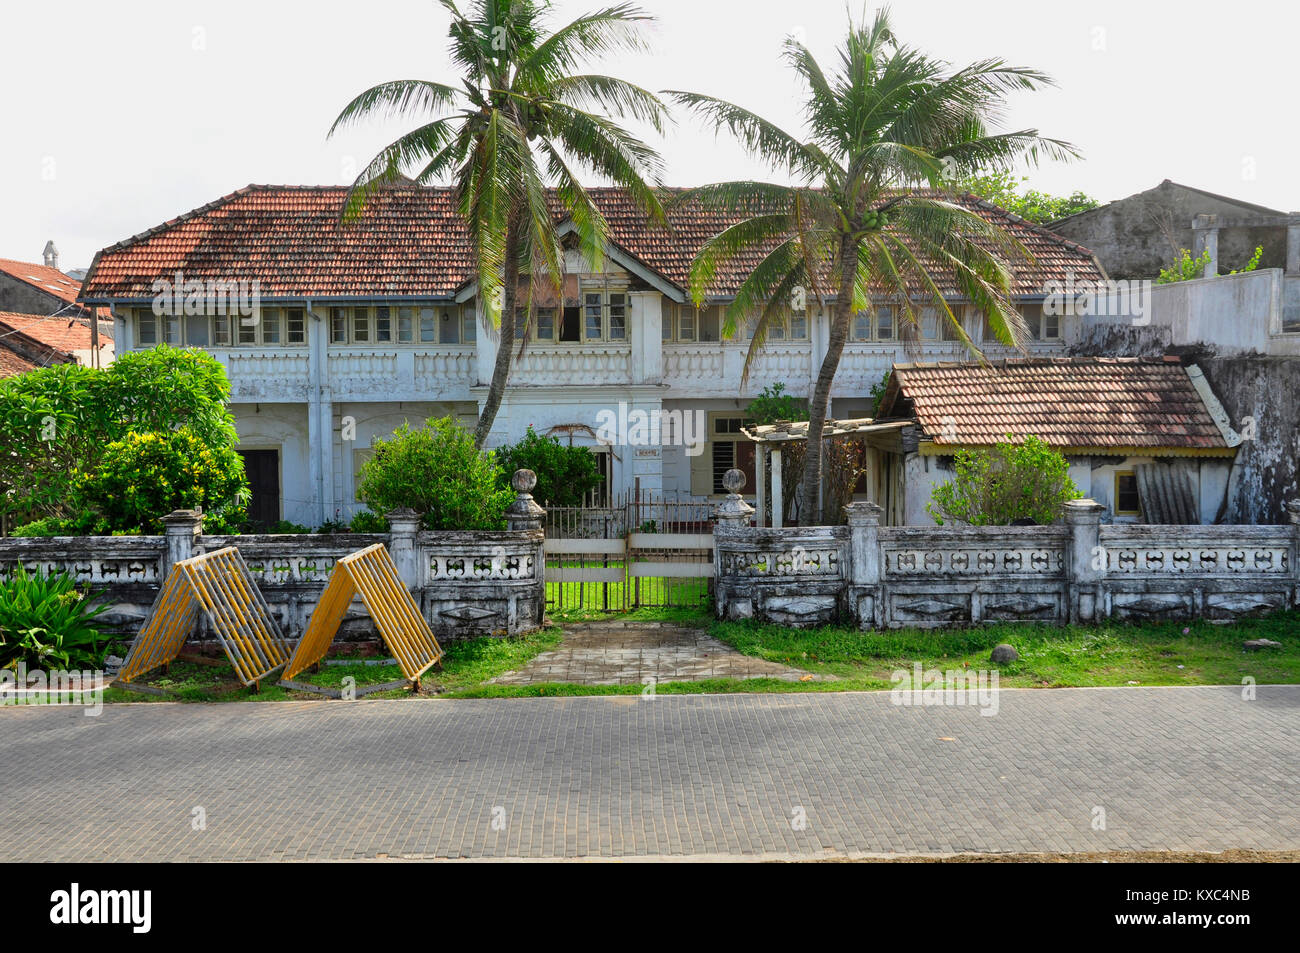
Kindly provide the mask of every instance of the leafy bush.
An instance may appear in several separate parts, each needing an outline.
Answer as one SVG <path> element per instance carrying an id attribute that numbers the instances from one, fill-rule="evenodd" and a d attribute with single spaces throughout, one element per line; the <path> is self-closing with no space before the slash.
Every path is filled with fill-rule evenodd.
<path id="1" fill-rule="evenodd" d="M 29 575 L 20 565 L 12 578 L 0 582 L 0 667 L 14 667 L 23 662 L 31 669 L 98 669 L 102 667 L 106 642 L 91 622 L 109 606 L 77 591 L 74 578 L 69 574 Z"/>
<path id="2" fill-rule="evenodd" d="M 383 516 L 367 509 L 356 514 L 353 518 L 349 527 L 352 533 L 388 533 L 391 527 L 388 520 Z"/>
<path id="3" fill-rule="evenodd" d="M 205 530 L 222 531 L 241 523 L 248 494 L 242 459 L 231 447 L 211 447 L 186 427 L 176 431 L 157 433 L 128 433 L 124 439 L 108 444 L 96 468 L 83 476 L 75 485 L 82 498 L 101 514 L 109 531 L 160 533 L 164 530 L 161 518 L 173 510 L 202 508 L 205 512 Z"/>
<path id="4" fill-rule="evenodd" d="M 105 369 L 68 365 L 43 368 L 0 380 L 0 446 L 8 451 L 0 456 L 0 512 L 19 522 L 70 516 L 82 520 L 80 532 L 90 532 L 94 518 L 82 515 L 87 506 L 75 487 L 77 473 L 93 472 L 108 447 L 131 433 L 164 432 L 185 427 L 211 449 L 233 448 L 237 441 L 233 418 L 226 405 L 230 390 L 223 366 L 216 359 L 199 350 L 162 347 L 124 353 Z"/>
<path id="5" fill-rule="evenodd" d="M 1037 437 L 1027 435 L 1022 443 L 1016 443 L 1009 434 L 1008 441 L 997 444 L 992 450 L 958 451 L 955 456 L 956 478 L 935 488 L 926 510 L 940 526 L 947 520 L 975 525 L 1008 525 L 1017 520 L 1031 519 L 1040 524 L 1050 524 L 1057 518 L 1061 504 L 1082 495 L 1070 478 L 1066 458 Z"/>
<path id="6" fill-rule="evenodd" d="M 1101 203 L 1077 189 L 1068 196 L 1055 196 L 1032 189 L 1022 189 L 1028 177 L 1015 175 L 1008 171 L 969 176 L 960 182 L 959 187 L 975 194 L 1031 222 L 1043 224 L 1098 207 Z"/>
<path id="7" fill-rule="evenodd" d="M 746 410 L 746 415 L 757 425 L 764 425 L 783 420 L 790 421 L 803 421 L 809 418 L 807 401 L 785 393 L 785 385 L 781 382 L 775 382 L 762 390 L 759 395 L 751 401 Z"/>
<path id="8" fill-rule="evenodd" d="M 44 538 L 79 535 L 79 529 L 77 521 L 67 518 L 45 517 L 17 526 L 9 534 L 14 537 Z"/>
<path id="9" fill-rule="evenodd" d="M 388 439 L 377 439 L 374 444 L 374 456 L 361 467 L 357 497 L 379 514 L 407 506 L 420 514 L 424 528 L 436 530 L 484 530 L 505 528 L 504 511 L 515 496 L 505 485 L 503 470 L 492 454 L 479 451 L 475 446 L 473 436 L 460 428 L 453 418 L 430 419 L 417 431 L 404 424 Z"/>
<path id="10" fill-rule="evenodd" d="M 530 425 L 525 435 L 515 444 L 502 447 L 496 451 L 496 458 L 503 471 L 505 487 L 516 470 L 527 469 L 534 471 L 538 481 L 532 495 L 539 501 L 556 506 L 579 506 L 590 491 L 601 484 L 602 478 L 599 473 L 595 455 L 586 447 L 563 444 L 557 437 L 538 435 Z"/>
<path id="11" fill-rule="evenodd" d="M 1195 279 L 1202 277 L 1205 267 L 1209 264 L 1210 254 L 1207 249 L 1200 257 L 1192 258 L 1190 250 L 1182 249 L 1178 258 L 1167 268 L 1162 268 L 1156 280 L 1157 285 Z"/>
<path id="12" fill-rule="evenodd" d="M 310 534 L 314 532 L 311 528 L 301 524 L 297 524 L 287 520 L 281 519 L 274 523 L 264 531 L 268 534 Z"/>

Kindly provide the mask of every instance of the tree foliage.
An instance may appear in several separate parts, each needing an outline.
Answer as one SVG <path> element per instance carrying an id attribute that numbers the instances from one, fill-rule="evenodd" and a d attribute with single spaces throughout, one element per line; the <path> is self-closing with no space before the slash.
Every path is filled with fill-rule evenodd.
<path id="1" fill-rule="evenodd" d="M 471 435 L 460 428 L 452 417 L 428 420 L 418 431 L 404 423 L 391 438 L 374 440 L 374 456 L 361 467 L 357 495 L 374 513 L 385 514 L 399 508 L 410 508 L 421 516 L 423 527 L 432 530 L 485 530 L 505 528 L 504 512 L 515 496 L 507 487 L 502 468 L 492 453 L 478 450 Z"/>
<path id="2" fill-rule="evenodd" d="M 1032 434 L 1019 443 L 1009 434 L 1007 440 L 988 450 L 960 450 L 954 456 L 955 478 L 935 487 L 926 509 L 940 526 L 946 521 L 977 525 L 1006 526 L 1017 520 L 1031 519 L 1038 524 L 1049 524 L 1058 517 L 1061 504 L 1082 495 L 1069 476 L 1067 458 Z"/>
<path id="3" fill-rule="evenodd" d="M 1009 171 L 995 171 L 968 176 L 961 180 L 960 187 L 1012 213 L 1037 224 L 1046 224 L 1077 213 L 1090 210 L 1101 206 L 1097 200 L 1077 190 L 1066 196 L 1056 196 L 1023 187 L 1028 177 L 1018 177 Z"/>
<path id="4" fill-rule="evenodd" d="M 421 124 L 382 150 L 360 173 L 349 192 L 343 218 L 355 218 L 373 191 L 400 180 L 408 170 L 420 186 L 451 180 L 473 243 L 479 299 L 499 334 L 497 363 L 476 433 L 477 446 L 485 445 L 507 381 L 514 342 L 514 321 L 500 318 L 515 314 L 520 283 L 526 284 L 529 313 L 534 289 L 545 282 L 562 292 L 563 252 L 547 184 L 567 213 L 586 258 L 600 271 L 608 228 L 603 215 L 577 177 L 587 170 L 627 190 L 635 204 L 656 221 L 664 216 L 657 194 L 663 164 L 654 149 L 610 117 L 635 119 L 662 133 L 667 112 L 656 95 L 627 81 L 585 71 L 589 61 L 647 48 L 642 29 L 653 18 L 631 3 L 619 3 L 581 16 L 548 33 L 549 4 L 532 0 L 471 0 L 463 13 L 453 0 L 440 0 L 451 16 L 449 54 L 461 76 L 451 85 L 422 79 L 384 82 L 358 95 L 340 113 L 329 133 L 372 117 L 418 117 Z"/>
<path id="5" fill-rule="evenodd" d="M 223 367 L 215 358 L 197 349 L 180 349 L 165 346 L 124 353 L 104 370 L 69 364 L 38 369 L 0 380 L 0 514 L 15 520 L 80 516 L 86 505 L 74 485 L 77 474 L 93 472 L 109 446 L 130 434 L 163 433 L 184 427 L 199 443 L 215 452 L 235 447 L 237 439 L 233 418 L 226 406 L 230 388 Z"/>
<path id="6" fill-rule="evenodd" d="M 546 505 L 565 506 L 580 506 L 589 492 L 602 483 L 595 456 L 587 447 L 567 445 L 554 436 L 538 435 L 530 425 L 525 435 L 515 444 L 502 447 L 495 452 L 507 484 L 517 469 L 530 469 L 536 474 L 537 483 L 533 493 L 535 499 Z"/>
<path id="7" fill-rule="evenodd" d="M 961 178 L 1043 154 L 1064 158 L 1075 154 L 1067 143 L 1042 137 L 1033 129 L 1005 132 L 990 128 L 1014 92 L 1037 89 L 1051 82 L 1043 73 L 988 58 L 956 69 L 899 41 L 884 10 L 868 24 L 851 24 L 832 71 L 824 70 L 805 45 L 792 38 L 785 42 L 785 58 L 804 83 L 807 136 L 797 136 L 743 107 L 705 95 L 677 90 L 672 97 L 706 122 L 731 134 L 794 185 L 742 180 L 690 189 L 679 198 L 741 215 L 739 220 L 705 242 L 691 264 L 690 292 L 700 305 L 724 268 L 745 261 L 747 274 L 724 313 L 723 334 L 733 338 L 743 323 L 753 329 L 745 373 L 766 341 L 768 328 L 808 301 L 834 299 L 826 351 L 809 404 L 809 453 L 800 491 L 810 517 L 822 473 L 822 439 L 831 388 L 855 314 L 872 309 L 876 297 L 899 303 L 904 335 L 917 336 L 919 308 L 930 304 L 972 351 L 978 353 L 944 294 L 942 285 L 953 283 L 961 296 L 986 314 L 995 337 L 1012 346 L 1028 338 L 1027 324 L 1011 302 L 1011 261 L 1027 257 L 1027 250 L 1003 229 L 950 197 Z M 933 262 L 943 262 L 943 282 L 932 272 Z M 914 189 L 916 184 L 932 186 L 941 194 Z"/>
<path id="8" fill-rule="evenodd" d="M 93 529 L 98 533 L 160 534 L 165 530 L 161 518 L 176 509 L 203 509 L 207 532 L 231 531 L 244 521 L 248 489 L 241 456 L 230 446 L 211 446 L 186 426 L 174 431 L 150 432 L 129 432 L 120 440 L 110 442 L 91 471 L 81 474 L 73 489 L 100 516 Z"/>

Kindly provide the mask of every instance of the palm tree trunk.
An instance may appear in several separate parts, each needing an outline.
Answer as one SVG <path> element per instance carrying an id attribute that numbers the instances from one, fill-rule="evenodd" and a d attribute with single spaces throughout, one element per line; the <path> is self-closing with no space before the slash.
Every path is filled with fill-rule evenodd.
<path id="1" fill-rule="evenodd" d="M 498 344 L 493 373 L 487 397 L 476 428 L 475 443 L 477 448 L 482 449 L 486 442 L 501 404 L 510 371 L 515 332 L 515 319 L 519 274 L 519 266 L 522 247 L 521 210 L 516 208 L 511 210 L 506 229 L 503 298 Z"/>
<path id="2" fill-rule="evenodd" d="M 800 522 L 812 526 L 819 517 L 823 524 L 834 523 L 834 514 L 818 513 L 818 493 L 822 477 L 823 442 L 822 438 L 829 402 L 830 390 L 839 365 L 851 322 L 853 289 L 857 266 L 858 242 L 846 235 L 841 242 L 838 291 L 832 315 L 827 351 L 817 378 L 809 410 L 809 423 L 803 480 L 801 485 Z"/>

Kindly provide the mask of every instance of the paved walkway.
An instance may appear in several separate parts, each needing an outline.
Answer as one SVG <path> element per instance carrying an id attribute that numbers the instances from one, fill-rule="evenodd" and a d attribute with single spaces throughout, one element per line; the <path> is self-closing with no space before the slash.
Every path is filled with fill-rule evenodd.
<path id="1" fill-rule="evenodd" d="M 403 857 L 838 856 L 880 852 L 1300 849 L 1300 687 L 1262 687 L 1252 702 L 1231 687 L 1003 691 L 994 718 L 973 707 L 897 707 L 885 693 L 260 703 L 112 705 L 93 718 L 76 709 L 0 707 L 0 860 L 228 860 Z M 1101 808 L 1106 829 L 1093 829 Z"/>
<path id="2" fill-rule="evenodd" d="M 650 623 L 619 622 L 597 623 L 566 628 L 562 644 L 554 650 L 539 654 L 520 670 L 505 673 L 489 681 L 496 684 L 519 685 L 556 682 L 602 685 L 656 683 L 710 679 L 770 677 L 788 681 L 821 680 L 802 670 L 746 656 L 698 628 Z"/>

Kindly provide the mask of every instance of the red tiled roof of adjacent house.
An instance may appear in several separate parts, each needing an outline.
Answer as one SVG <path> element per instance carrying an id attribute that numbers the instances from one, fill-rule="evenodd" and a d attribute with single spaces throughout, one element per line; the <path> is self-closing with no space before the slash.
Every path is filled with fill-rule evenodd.
<path id="1" fill-rule="evenodd" d="M 259 281 L 262 298 L 307 298 L 399 296 L 449 297 L 474 280 L 474 262 L 469 237 L 449 189 L 400 185 L 376 191 L 358 222 L 340 226 L 337 217 L 347 191 L 345 187 L 308 187 L 252 185 L 99 252 L 86 279 L 82 300 L 149 299 L 155 279 L 173 280 L 179 270 L 186 281 Z M 606 217 L 613 244 L 679 288 L 687 287 L 690 261 L 704 241 L 738 219 L 738 215 L 703 209 L 695 203 L 680 203 L 669 212 L 667 225 L 651 227 L 623 190 L 601 187 L 590 192 Z M 1017 267 L 1015 293 L 1022 295 L 1041 294 L 1047 280 L 1064 281 L 1068 269 L 1078 281 L 1102 277 L 1095 260 L 1088 250 L 968 195 L 960 201 L 986 218 L 1000 222 L 1035 255 L 1035 263 Z M 713 293 L 724 297 L 734 293 L 743 275 L 758 259 L 734 263 L 719 279 Z"/>
<path id="2" fill-rule="evenodd" d="M 56 269 L 44 265 L 0 258 L 0 272 L 4 272 L 40 290 L 55 296 L 68 303 L 75 303 L 78 299 L 81 289 L 81 282 L 64 274 Z"/>
<path id="3" fill-rule="evenodd" d="M 69 304 L 76 304 L 81 296 L 82 282 L 50 267 L 40 264 L 0 258 L 0 271 L 35 288 L 53 296 Z M 110 320 L 111 316 L 108 310 L 104 308 L 94 309 L 101 320 Z"/>
<path id="4" fill-rule="evenodd" d="M 14 351 L 10 349 L 3 339 L 0 339 L 0 378 L 12 376 L 34 369 L 35 365 Z"/>
<path id="5" fill-rule="evenodd" d="M 976 362 L 896 364 L 879 417 L 914 415 L 930 440 L 939 445 L 972 446 L 996 444 L 1010 434 L 1017 438 L 1033 434 L 1054 447 L 1224 449 L 1229 446 L 1186 369 L 1176 359 L 1098 358 L 1031 358 L 981 364 Z"/>
<path id="6" fill-rule="evenodd" d="M 7 331 L 18 331 L 39 342 L 61 352 L 91 349 L 91 329 L 86 325 L 62 315 L 56 316 L 41 316 L 0 311 L 0 336 Z"/>

